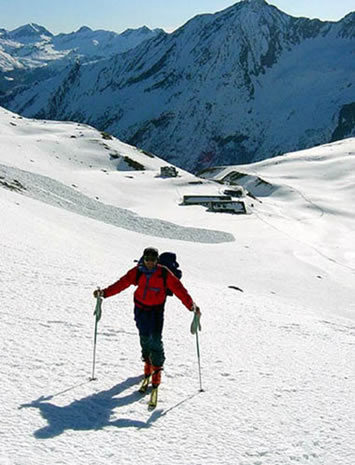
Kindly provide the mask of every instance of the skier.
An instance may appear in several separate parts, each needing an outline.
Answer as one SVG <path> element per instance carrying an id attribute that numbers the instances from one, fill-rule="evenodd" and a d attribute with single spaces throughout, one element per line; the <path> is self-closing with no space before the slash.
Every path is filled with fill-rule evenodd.
<path id="1" fill-rule="evenodd" d="M 100 289 L 94 291 L 94 297 L 100 296 L 106 298 L 119 293 L 131 285 L 137 286 L 134 295 L 134 318 L 139 332 L 140 342 L 144 364 L 144 379 L 139 392 L 146 392 L 151 377 L 153 389 L 157 389 L 160 384 L 165 357 L 162 336 L 164 317 L 164 309 L 168 288 L 172 291 L 190 311 L 194 311 L 200 316 L 201 312 L 181 282 L 168 268 L 158 264 L 159 254 L 158 250 L 152 246 L 144 249 L 142 262 L 131 269 L 115 283 L 102 290 Z"/>

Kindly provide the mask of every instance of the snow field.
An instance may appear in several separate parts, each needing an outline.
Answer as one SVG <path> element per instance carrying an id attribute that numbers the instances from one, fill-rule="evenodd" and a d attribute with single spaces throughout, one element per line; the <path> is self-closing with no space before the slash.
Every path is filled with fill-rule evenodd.
<path id="1" fill-rule="evenodd" d="M 211 465 L 236 463 L 242 465 L 353 465 L 355 457 L 353 441 L 354 421 L 354 381 L 355 357 L 353 244 L 349 239 L 353 207 L 351 187 L 339 187 L 344 208 L 330 214 L 325 207 L 321 223 L 292 195 L 263 197 L 250 216 L 209 215 L 202 207 L 183 208 L 178 205 L 180 196 L 189 188 L 190 174 L 173 181 L 156 179 L 157 165 L 145 173 L 128 172 L 134 178 L 125 178 L 103 155 L 109 175 L 99 169 L 102 152 L 84 150 L 88 140 L 84 135 L 75 159 L 69 160 L 71 145 L 66 128 L 74 128 L 66 123 L 49 126 L 39 151 L 36 130 L 46 124 L 25 120 L 8 135 L 8 114 L 2 114 L 0 175 L 10 181 L 22 175 L 28 189 L 16 191 L 0 185 L 0 266 L 1 396 L 0 465 L 118 464 Z M 91 381 L 94 327 L 92 290 L 111 283 L 129 269 L 147 245 L 176 251 L 183 271 L 183 281 L 202 311 L 200 342 L 203 389 L 200 394 L 195 339 L 189 332 L 192 316 L 175 297 L 168 299 L 165 316 L 164 341 L 167 358 L 156 411 L 147 411 L 147 398 L 136 393 L 142 370 L 138 338 L 133 318 L 132 289 L 104 301 L 97 342 L 96 381 Z M 146 217 L 162 231 L 161 237 L 151 235 L 143 226 L 129 229 L 102 221 L 101 206 L 107 204 L 118 218 L 136 213 L 137 225 Z M 301 181 L 296 174 L 303 165 L 300 157 L 287 184 L 312 201 L 316 176 Z M 214 231 L 233 236 L 235 241 L 199 241 L 200 235 L 181 240 L 175 238 L 188 228 L 194 235 L 198 226 L 200 234 L 211 239 Z M 98 194 L 100 208 L 91 215 L 84 213 Z M 26 143 L 12 151 L 14 140 L 26 132 Z M 249 168 L 262 176 L 267 175 L 257 163 Z M 55 141 L 59 142 L 61 155 L 51 153 Z M 284 185 L 286 181 L 274 173 L 274 184 Z M 350 163 L 344 174 L 339 164 L 338 178 L 348 176 Z M 343 151 L 348 152 L 350 142 L 344 142 Z M 325 146 L 324 156 L 333 157 Z M 89 168 L 96 156 L 97 167 Z M 57 201 L 42 201 L 49 196 Z M 334 254 L 334 239 L 339 250 Z M 169 230 L 163 220 L 170 221 Z"/>

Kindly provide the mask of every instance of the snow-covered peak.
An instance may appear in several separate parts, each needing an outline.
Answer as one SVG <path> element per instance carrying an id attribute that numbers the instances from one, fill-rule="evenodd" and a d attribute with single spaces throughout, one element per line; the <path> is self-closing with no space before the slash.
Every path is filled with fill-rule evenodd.
<path id="1" fill-rule="evenodd" d="M 53 37 L 53 34 L 43 27 L 34 23 L 30 23 L 19 27 L 11 31 L 7 32 L 7 37 L 12 40 L 21 42 L 26 43 L 31 42 L 35 42 Z"/>
<path id="2" fill-rule="evenodd" d="M 71 50 L 78 56 L 82 57 L 83 61 L 90 61 L 90 59 L 105 58 L 124 52 L 136 46 L 144 41 L 156 36 L 160 33 L 160 29 L 152 30 L 146 27 L 137 29 L 131 29 L 119 34 L 111 31 L 101 30 L 93 30 L 86 26 L 82 26 L 78 31 L 67 34 L 60 34 L 52 38 L 52 43 L 55 50 Z"/>
<path id="3" fill-rule="evenodd" d="M 152 31 L 155 33 L 160 33 L 164 32 L 163 29 L 159 28 L 154 29 L 152 30 L 146 26 L 142 26 L 142 27 L 135 29 L 129 28 L 122 32 L 121 36 L 140 35 L 151 35 Z"/>
<path id="4" fill-rule="evenodd" d="M 243 3 L 248 5 L 250 7 L 255 11 L 259 11 L 263 8 L 268 5 L 265 0 L 242 0 Z"/>
<path id="5" fill-rule="evenodd" d="M 87 26 L 82 26 L 77 30 L 77 34 L 90 33 L 94 31 L 89 27 Z"/>
<path id="6" fill-rule="evenodd" d="M 338 33 L 340 37 L 342 37 L 350 39 L 354 39 L 355 37 L 355 12 L 352 12 L 347 15 L 338 23 L 338 27 L 339 31 Z"/>

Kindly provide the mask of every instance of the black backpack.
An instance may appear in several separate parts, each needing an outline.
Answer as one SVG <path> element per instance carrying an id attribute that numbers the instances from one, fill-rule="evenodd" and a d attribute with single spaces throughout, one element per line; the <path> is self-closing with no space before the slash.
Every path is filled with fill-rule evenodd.
<path id="1" fill-rule="evenodd" d="M 171 252 L 165 252 L 159 255 L 158 264 L 159 264 L 167 268 L 180 280 L 182 276 L 182 272 L 177 261 L 176 253 Z M 162 272 L 163 278 L 167 296 L 172 296 L 173 294 L 170 289 L 168 289 L 166 285 L 167 277 L 167 270 L 163 267 Z M 136 282 L 137 284 L 140 277 L 143 272 L 137 268 Z M 138 266 L 143 263 L 143 258 L 142 256 L 138 262 Z"/>

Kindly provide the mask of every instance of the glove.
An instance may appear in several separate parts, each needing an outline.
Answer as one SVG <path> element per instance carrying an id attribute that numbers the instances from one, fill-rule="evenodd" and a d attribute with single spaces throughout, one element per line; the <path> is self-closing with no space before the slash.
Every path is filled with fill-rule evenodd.
<path id="1" fill-rule="evenodd" d="M 195 303 L 194 301 L 193 304 L 191 308 L 191 312 L 192 310 L 193 312 L 198 314 L 200 317 L 201 313 L 200 309 Z"/>
<path id="2" fill-rule="evenodd" d="M 200 314 L 195 312 L 193 320 L 191 324 L 190 331 L 193 335 L 197 333 L 197 331 L 201 331 L 200 316 Z"/>
<path id="3" fill-rule="evenodd" d="M 98 290 L 94 291 L 94 296 L 96 295 L 97 300 L 95 309 L 93 314 L 96 318 L 96 322 L 99 322 L 101 318 L 102 314 L 102 298 L 101 298 L 103 293 L 100 289 L 96 289 Z"/>
<path id="4" fill-rule="evenodd" d="M 104 291 L 98 288 L 99 289 L 97 289 L 93 292 L 93 296 L 96 298 L 105 296 L 104 295 Z"/>
<path id="5" fill-rule="evenodd" d="M 194 313 L 194 317 L 192 322 L 191 325 L 190 330 L 191 334 L 195 334 L 199 331 L 201 331 L 201 326 L 200 322 L 201 314 L 199 307 L 194 303 L 191 309 Z"/>

